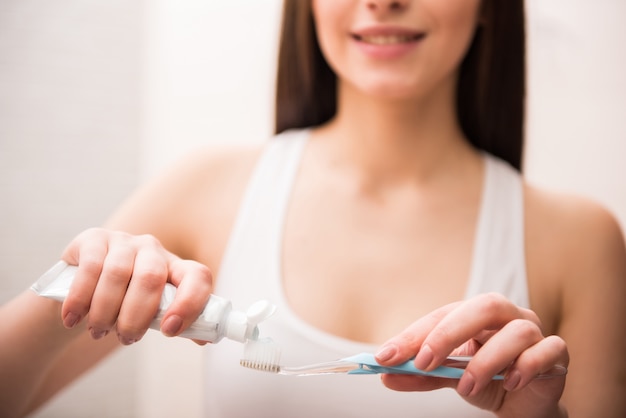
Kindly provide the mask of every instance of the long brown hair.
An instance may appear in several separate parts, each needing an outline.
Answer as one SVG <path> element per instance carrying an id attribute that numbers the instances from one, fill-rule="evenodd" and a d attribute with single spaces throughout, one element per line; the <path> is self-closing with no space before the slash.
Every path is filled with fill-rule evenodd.
<path id="1" fill-rule="evenodd" d="M 457 111 L 460 125 L 464 133 L 474 146 L 499 157 L 521 171 L 524 141 L 525 79 L 525 12 L 523 0 L 483 0 L 481 21 L 477 29 L 472 43 L 461 65 L 457 93 Z M 318 43 L 311 8 L 311 1 L 295 0 L 285 0 L 283 8 L 282 27 L 280 38 L 276 89 L 275 132 L 279 133 L 292 128 L 302 128 L 319 125 L 332 118 L 336 111 L 336 77 L 324 58 Z"/>

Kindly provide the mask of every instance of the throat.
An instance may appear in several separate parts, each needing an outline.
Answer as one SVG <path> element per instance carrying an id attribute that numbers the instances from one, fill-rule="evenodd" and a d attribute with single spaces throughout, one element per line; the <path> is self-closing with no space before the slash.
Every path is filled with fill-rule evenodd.
<path id="1" fill-rule="evenodd" d="M 309 148 L 310 160 L 322 171 L 333 175 L 338 178 L 351 178 L 356 182 L 361 184 L 364 190 L 373 190 L 387 186 L 400 186 L 412 183 L 417 186 L 430 183 L 438 178 L 455 176 L 461 171 L 466 171 L 480 164 L 478 155 L 467 143 L 461 135 L 442 137 L 435 140 L 418 135 L 413 131 L 407 132 L 397 128 L 391 129 L 378 127 L 365 131 L 346 133 L 339 130 L 332 132 L 323 128 L 312 134 Z"/>

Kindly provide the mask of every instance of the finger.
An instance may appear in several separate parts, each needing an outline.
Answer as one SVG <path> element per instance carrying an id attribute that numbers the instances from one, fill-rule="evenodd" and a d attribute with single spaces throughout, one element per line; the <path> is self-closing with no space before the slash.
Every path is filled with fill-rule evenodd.
<path id="1" fill-rule="evenodd" d="M 447 356 L 457 347 L 481 334 L 486 330 L 495 330 L 499 329 L 512 320 L 526 317 L 528 314 L 520 309 L 501 295 L 493 293 L 478 296 L 459 305 L 438 322 L 425 339 L 415 359 L 415 367 L 429 371 L 440 365 Z"/>
<path id="2" fill-rule="evenodd" d="M 168 278 L 168 271 L 167 262 L 163 256 L 163 252 L 141 245 L 141 249 L 136 256 L 132 276 L 120 308 L 116 326 L 119 340 L 123 344 L 128 345 L 140 340 L 147 330 L 151 322 L 156 315 L 159 307 L 163 290 Z"/>
<path id="3" fill-rule="evenodd" d="M 84 248 L 101 242 L 107 242 L 108 238 L 105 230 L 100 228 L 91 228 L 82 232 L 71 241 L 64 250 L 61 258 L 70 265 L 79 265 L 81 255 L 89 254 L 89 251 L 85 251 Z"/>
<path id="4" fill-rule="evenodd" d="M 116 243 L 112 240 L 109 251 L 103 265 L 101 274 L 92 299 L 88 320 L 90 333 L 94 339 L 99 339 L 105 336 L 113 327 L 116 321 L 132 275 L 135 261 L 135 248 L 123 242 Z"/>
<path id="5" fill-rule="evenodd" d="M 380 347 L 375 356 L 377 362 L 382 365 L 392 365 L 401 363 L 413 358 L 420 348 L 425 338 L 431 331 L 447 314 L 458 306 L 460 302 L 456 302 L 437 309 L 431 312 L 413 323 L 399 334 L 388 340 Z"/>
<path id="6" fill-rule="evenodd" d="M 420 376 L 397 374 L 382 374 L 381 379 L 382 383 L 388 388 L 397 391 L 401 391 L 405 392 L 410 391 L 418 391 L 422 392 L 435 390 L 448 387 L 454 387 L 457 381 L 453 379 L 440 378 L 428 376 Z"/>
<path id="7" fill-rule="evenodd" d="M 457 390 L 462 396 L 470 396 L 483 390 L 492 380 L 494 376 L 511 365 L 520 354 L 543 339 L 540 328 L 534 322 L 523 319 L 516 319 L 506 324 L 485 343 L 474 355 L 467 367 L 458 385 Z"/>
<path id="8" fill-rule="evenodd" d="M 211 271 L 206 266 L 193 261 L 187 260 L 173 259 L 170 265 L 170 280 L 177 288 L 176 294 L 174 300 L 164 315 L 161 325 L 161 331 L 168 336 L 174 336 L 179 334 L 193 323 L 203 311 L 210 297 L 213 287 L 213 280 Z"/>
<path id="9" fill-rule="evenodd" d="M 62 306 L 62 318 L 64 326 L 68 328 L 72 328 L 79 323 L 81 319 L 85 317 L 89 311 L 92 299 L 101 271 L 104 260 L 108 251 L 108 242 L 104 238 L 81 241 L 78 239 L 73 242 L 63 254 L 63 260 L 69 264 L 78 266 L 73 282 L 69 289 L 68 294 Z"/>
<path id="10" fill-rule="evenodd" d="M 515 362 L 507 372 L 504 383 L 504 388 L 509 391 L 519 390 L 527 385 L 535 379 L 538 375 L 543 374 L 550 375 L 554 373 L 564 373 L 569 363 L 569 355 L 566 343 L 559 336 L 548 336 L 529 348 L 519 355 Z"/>

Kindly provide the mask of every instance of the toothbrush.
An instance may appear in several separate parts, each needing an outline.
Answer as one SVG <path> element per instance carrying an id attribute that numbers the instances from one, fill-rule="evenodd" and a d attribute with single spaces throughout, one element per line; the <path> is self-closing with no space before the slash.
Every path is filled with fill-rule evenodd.
<path id="1" fill-rule="evenodd" d="M 466 366 L 472 358 L 471 356 L 449 356 L 442 365 L 428 372 L 416 368 L 411 360 L 395 366 L 382 366 L 376 362 L 374 355 L 369 353 L 361 353 L 335 361 L 325 362 L 296 367 L 280 366 L 280 351 L 275 343 L 270 338 L 247 342 L 244 349 L 244 357 L 240 362 L 241 366 L 249 368 L 283 375 L 302 376 L 333 374 L 347 374 L 358 375 L 387 373 L 394 374 L 408 374 L 443 378 L 460 379 Z M 567 368 L 560 366 L 556 366 L 547 372 L 535 377 L 539 379 L 561 376 L 567 373 Z M 504 374 L 494 375 L 493 380 L 504 380 Z"/>

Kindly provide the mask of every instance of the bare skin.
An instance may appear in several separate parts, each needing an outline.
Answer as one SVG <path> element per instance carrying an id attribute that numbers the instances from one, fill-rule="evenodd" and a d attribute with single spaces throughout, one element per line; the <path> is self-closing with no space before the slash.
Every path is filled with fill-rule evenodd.
<path id="1" fill-rule="evenodd" d="M 311 132 L 290 202 L 283 239 L 283 280 L 287 298 L 296 313 L 318 328 L 342 337 L 381 345 L 377 360 L 390 365 L 415 357 L 418 368 L 433 369 L 450 353 L 476 354 L 461 381 L 437 381 L 404 376 L 384 375 L 383 384 L 394 390 L 429 390 L 451 384 L 468 402 L 509 418 L 522 408 L 526 417 L 561 416 L 624 416 L 625 362 L 616 362 L 626 349 L 626 337 L 620 320 L 626 316 L 626 253 L 623 236 L 614 218 L 598 205 L 579 198 L 556 195 L 525 184 L 524 194 L 526 255 L 531 310 L 520 308 L 498 295 L 485 295 L 461 302 L 468 276 L 484 172 L 482 159 L 463 137 L 454 113 L 455 61 L 452 56 L 431 71 L 439 77 L 410 78 L 411 67 L 397 66 L 391 76 L 372 67 L 370 72 L 351 72 L 351 62 L 332 61 L 342 69 L 337 117 Z M 87 230 L 70 243 L 62 258 L 80 268 L 71 295 L 62 306 L 27 292 L 1 308 L 0 335 L 9 335 L 13 344 L 0 345 L 0 370 L 19 379 L 0 379 L 0 404 L 5 415 L 22 415 L 33 410 L 121 344 L 139 342 L 158 305 L 158 295 L 167 281 L 179 286 L 178 297 L 163 319 L 162 331 L 169 336 L 177 335 L 197 317 L 212 289 L 245 186 L 262 149 L 255 147 L 242 150 L 209 150 L 189 157 L 131 197 L 102 229 Z M 345 3 L 316 1 L 318 15 L 339 18 L 325 39 L 336 42 L 332 29 L 348 23 Z M 432 22 L 445 17 L 453 31 L 460 15 L 441 2 L 431 2 Z M 535 382 L 531 377 L 556 365 L 569 366 L 566 386 L 565 377 Z M 364 309 L 353 289 L 393 303 L 392 309 L 385 303 Z M 512 362 L 504 385 L 490 381 L 493 374 Z M 469 19 L 476 19 L 478 3 L 458 2 Z M 334 256 L 348 245 L 350 257 Z"/>

